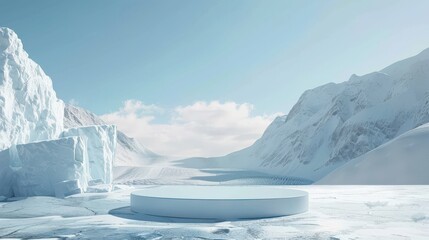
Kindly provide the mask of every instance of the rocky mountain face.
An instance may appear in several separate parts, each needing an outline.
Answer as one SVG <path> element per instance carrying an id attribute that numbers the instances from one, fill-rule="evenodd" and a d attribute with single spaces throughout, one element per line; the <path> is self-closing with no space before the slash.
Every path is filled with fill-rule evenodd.
<path id="1" fill-rule="evenodd" d="M 223 157 L 207 159 L 192 159 L 183 161 L 181 165 L 203 167 L 202 165 L 213 167 L 249 168 L 278 175 L 300 178 L 316 181 L 334 169 L 353 159 L 358 157 L 409 130 L 429 122 L 429 49 L 415 56 L 396 63 L 380 71 L 361 76 L 353 75 L 348 81 L 336 84 L 330 83 L 304 92 L 287 116 L 276 119 L 267 129 L 261 138 L 248 148 L 235 152 Z"/>

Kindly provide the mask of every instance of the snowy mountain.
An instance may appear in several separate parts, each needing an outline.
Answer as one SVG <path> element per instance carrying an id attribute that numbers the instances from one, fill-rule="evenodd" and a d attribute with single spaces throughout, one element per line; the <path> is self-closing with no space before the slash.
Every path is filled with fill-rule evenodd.
<path id="1" fill-rule="evenodd" d="M 62 101 L 57 98 L 52 86 L 52 81 L 36 63 L 29 58 L 28 54 L 24 51 L 22 43 L 16 34 L 11 30 L 7 28 L 0 28 L 0 135 L 0 150 L 6 149 L 13 144 L 25 143 L 34 141 L 50 139 L 59 135 L 63 128 L 63 113 L 64 105 Z"/>
<path id="2" fill-rule="evenodd" d="M 424 125 L 409 131 L 365 154 L 351 161 L 339 168 L 335 170 L 320 180 L 317 184 L 357 184 L 361 185 L 368 184 L 376 184 L 380 185 L 387 184 L 407 184 L 411 185 L 420 184 L 427 184 L 429 181 L 429 176 L 428 172 L 429 166 L 429 124 Z"/>
<path id="3" fill-rule="evenodd" d="M 341 165 L 372 150 L 386 142 L 400 135 L 429 121 L 429 48 L 416 56 L 404 60 L 391 65 L 380 71 L 361 76 L 353 75 L 348 81 L 336 84 L 330 83 L 305 92 L 286 117 L 276 119 L 267 129 L 261 138 L 248 148 L 218 158 L 182 160 L 179 165 L 191 167 L 213 167 L 248 168 L 277 175 L 301 178 L 316 181 Z"/>
<path id="4" fill-rule="evenodd" d="M 117 131 L 117 141 L 116 154 L 114 162 L 114 166 L 146 166 L 154 163 L 161 160 L 166 158 L 153 152 L 146 148 L 136 140 L 127 136 L 121 131 Z M 82 108 L 66 104 L 64 111 L 64 127 L 68 128 L 95 125 L 101 125 L 106 124 L 103 120 L 96 115 Z"/>

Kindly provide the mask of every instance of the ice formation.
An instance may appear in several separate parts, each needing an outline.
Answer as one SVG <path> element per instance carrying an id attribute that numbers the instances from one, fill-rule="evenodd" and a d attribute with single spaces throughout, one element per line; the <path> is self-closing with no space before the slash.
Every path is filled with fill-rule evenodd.
<path id="1" fill-rule="evenodd" d="M 2 150 L 4 151 L 0 151 L 0 198 L 5 197 L 9 197 L 13 196 L 12 184 L 13 182 L 13 173 L 9 166 L 10 161 L 9 158 L 9 151 L 7 150 Z"/>
<path id="2" fill-rule="evenodd" d="M 13 144 L 27 143 L 34 141 L 50 139 L 57 137 L 63 129 L 63 116 L 64 106 L 63 102 L 56 97 L 56 94 L 52 87 L 52 81 L 43 71 L 40 66 L 30 59 L 27 53 L 25 52 L 21 41 L 13 31 L 7 28 L 0 28 L 0 136 L 0 150 L 8 148 Z"/>
<path id="3" fill-rule="evenodd" d="M 115 155 L 116 141 L 116 126 L 110 125 L 97 125 L 95 126 L 91 126 L 74 128 L 66 129 L 61 135 L 62 137 L 79 136 L 86 139 L 88 156 L 90 177 L 94 180 L 99 179 L 106 184 L 112 184 L 112 174 L 113 160 Z"/>
<path id="4" fill-rule="evenodd" d="M 116 126 L 97 126 L 69 129 L 64 130 L 64 103 L 56 97 L 51 80 L 35 62 L 31 60 L 23 48 L 22 42 L 13 31 L 7 28 L 0 28 L 0 188 L 0 196 L 7 197 L 21 197 L 37 195 L 64 196 L 86 190 L 89 181 L 99 177 L 103 183 L 111 184 L 112 178 L 112 162 L 115 154 L 116 142 Z"/>
<path id="5" fill-rule="evenodd" d="M 52 140 L 17 145 L 1 152 L 0 155 L 3 163 L 1 167 L 2 174 L 1 195 L 8 197 L 14 196 L 17 197 L 23 197 L 40 195 L 55 196 L 56 189 L 56 185 L 67 180 L 74 180 L 79 183 L 76 188 L 86 190 L 88 179 L 88 163 L 85 140 L 80 137 L 69 137 Z M 9 183 L 10 184 L 4 184 L 3 180 Z"/>

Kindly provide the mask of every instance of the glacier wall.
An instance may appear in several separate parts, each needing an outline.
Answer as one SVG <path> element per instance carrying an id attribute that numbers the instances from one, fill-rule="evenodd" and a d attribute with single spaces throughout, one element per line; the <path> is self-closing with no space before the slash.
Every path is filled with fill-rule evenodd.
<path id="1" fill-rule="evenodd" d="M 22 42 L 18 37 L 15 32 L 7 28 L 0 28 L 0 121 L 0 150 L 6 149 L 13 144 L 18 144 L 55 138 L 62 132 L 63 128 L 64 103 L 56 97 L 56 94 L 52 86 L 52 81 L 44 72 L 38 64 L 31 60 L 23 48 Z"/>
<path id="2" fill-rule="evenodd" d="M 2 150 L 4 151 L 0 151 L 0 198 L 1 196 L 8 197 L 12 197 L 13 195 L 12 185 L 13 183 L 13 172 L 11 168 L 9 167 L 10 163 L 9 152 L 8 150 Z"/>
<path id="3" fill-rule="evenodd" d="M 90 126 L 66 129 L 61 135 L 62 137 L 79 136 L 86 139 L 89 164 L 89 171 L 91 179 L 94 180 L 101 179 L 103 183 L 107 184 L 111 184 L 113 176 L 112 172 L 113 166 L 113 160 L 115 156 L 116 142 L 116 126 L 112 125 L 97 125 L 95 126 Z"/>
<path id="4" fill-rule="evenodd" d="M 52 85 L 52 81 L 35 62 L 30 59 L 16 33 L 9 28 L 0 28 L 0 196 L 10 197 L 14 196 L 21 197 L 37 195 L 63 196 L 86 190 L 89 181 L 101 179 L 102 183 L 112 184 L 112 168 L 116 145 L 116 127 L 104 125 L 70 129 L 64 130 L 64 103 L 57 97 Z"/>
<path id="5" fill-rule="evenodd" d="M 89 175 L 86 141 L 80 137 L 68 137 L 54 140 L 43 141 L 17 145 L 0 152 L 0 178 L 1 182 L 0 187 L 0 195 L 7 197 L 13 196 L 17 197 L 38 196 L 42 195 L 47 196 L 56 196 L 56 191 L 55 187 L 60 183 L 64 181 L 74 180 L 79 183 L 78 189 L 85 192 Z"/>

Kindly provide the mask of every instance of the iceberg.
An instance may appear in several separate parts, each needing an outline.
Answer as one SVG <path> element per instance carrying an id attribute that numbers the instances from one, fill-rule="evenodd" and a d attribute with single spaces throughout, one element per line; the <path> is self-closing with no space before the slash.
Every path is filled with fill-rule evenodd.
<path id="1" fill-rule="evenodd" d="M 89 167 L 90 180 L 95 180 L 100 179 L 102 183 L 107 184 L 111 184 L 113 176 L 112 172 L 113 164 L 113 160 L 115 156 L 116 140 L 116 126 L 112 125 L 99 125 L 95 126 L 91 126 L 81 127 L 66 129 L 61 135 L 63 137 L 79 136 L 85 139 L 87 144 L 87 151 L 88 155 Z"/>
<path id="2" fill-rule="evenodd" d="M 55 184 L 55 196 L 58 198 L 63 198 L 66 196 L 68 196 L 74 194 L 82 193 L 82 190 L 80 181 L 77 179 L 73 179 L 75 180 L 67 180 L 59 182 Z"/>
<path id="3" fill-rule="evenodd" d="M 55 196 L 56 188 L 58 193 L 58 183 L 72 180 L 80 183 L 75 187 L 85 192 L 88 180 L 88 163 L 85 140 L 80 137 L 68 137 L 54 140 L 44 141 L 25 144 L 20 144 L 1 152 L 1 174 L 0 195 L 7 197 L 15 196 L 16 197 L 41 196 Z M 70 192 L 67 189 L 63 192 Z"/>
<path id="4" fill-rule="evenodd" d="M 112 168 L 116 145 L 116 127 L 105 125 L 65 129 L 65 105 L 56 95 L 52 85 L 52 81 L 43 71 L 41 67 L 30 58 L 23 48 L 22 42 L 13 30 L 6 28 L 0 28 L 0 190 L 0 197 L 23 197 L 37 195 L 57 196 L 62 197 L 87 190 L 88 181 L 98 182 L 108 185 L 112 184 Z M 105 189 L 110 189 L 109 185 Z"/>
<path id="5" fill-rule="evenodd" d="M 35 141 L 46 140 L 56 138 L 63 130 L 64 102 L 58 99 L 52 85 L 51 79 L 47 76 L 39 65 L 29 58 L 23 47 L 22 42 L 13 30 L 6 28 L 0 28 L 0 121 L 0 150 L 3 150 L 15 144 L 21 144 Z"/>
<path id="6" fill-rule="evenodd" d="M 12 170 L 9 166 L 9 154 L 8 150 L 3 150 L 5 151 L 0 151 L 0 199 L 3 197 L 12 197 L 13 195 L 12 186 L 13 178 L 13 174 Z"/>

